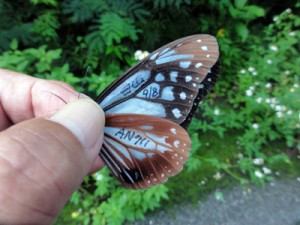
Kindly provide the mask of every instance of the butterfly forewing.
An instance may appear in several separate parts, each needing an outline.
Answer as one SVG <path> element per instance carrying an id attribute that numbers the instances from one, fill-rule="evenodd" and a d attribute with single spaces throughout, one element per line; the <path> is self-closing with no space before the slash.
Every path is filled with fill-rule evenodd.
<path id="1" fill-rule="evenodd" d="M 127 114 L 115 114 L 111 115 L 106 115 L 105 138 L 100 154 L 104 161 L 110 168 L 115 176 L 121 183 L 125 187 L 133 189 L 144 189 L 164 182 L 169 177 L 175 175 L 180 172 L 188 156 L 191 144 L 189 136 L 185 130 L 180 126 L 170 121 L 156 117 L 143 115 Z"/>
<path id="2" fill-rule="evenodd" d="M 208 92 L 208 91 L 214 84 L 218 75 L 219 66 L 218 62 L 219 50 L 217 42 L 213 36 L 207 35 L 195 35 L 180 39 L 166 45 L 155 51 L 133 68 L 129 70 L 120 78 L 105 90 L 96 100 L 107 114 L 123 114 L 131 113 L 136 114 L 149 115 L 164 118 L 186 127 L 194 111 L 197 107 L 199 102 Z"/>

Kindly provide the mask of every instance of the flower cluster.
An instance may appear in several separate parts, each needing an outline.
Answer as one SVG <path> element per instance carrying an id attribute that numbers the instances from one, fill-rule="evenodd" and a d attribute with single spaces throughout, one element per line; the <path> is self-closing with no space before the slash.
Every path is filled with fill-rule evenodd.
<path id="1" fill-rule="evenodd" d="M 134 54 L 134 55 L 135 60 L 141 60 L 148 56 L 149 54 L 149 52 L 147 51 L 137 50 Z"/>

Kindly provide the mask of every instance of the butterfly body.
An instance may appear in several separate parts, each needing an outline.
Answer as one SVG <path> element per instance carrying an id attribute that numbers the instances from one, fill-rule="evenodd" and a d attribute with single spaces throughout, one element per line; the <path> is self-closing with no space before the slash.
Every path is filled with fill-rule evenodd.
<path id="1" fill-rule="evenodd" d="M 174 41 L 156 50 L 134 67 L 130 69 L 100 94 L 96 100 L 106 113 L 106 122 L 104 144 L 99 154 L 112 171 L 115 177 L 127 188 L 142 189 L 164 182 L 167 178 L 176 174 L 182 169 L 184 163 L 187 159 L 190 146 L 190 139 L 185 129 L 188 125 L 199 103 L 213 86 L 218 76 L 219 66 L 218 60 L 219 50 L 216 39 L 209 35 L 194 35 Z"/>

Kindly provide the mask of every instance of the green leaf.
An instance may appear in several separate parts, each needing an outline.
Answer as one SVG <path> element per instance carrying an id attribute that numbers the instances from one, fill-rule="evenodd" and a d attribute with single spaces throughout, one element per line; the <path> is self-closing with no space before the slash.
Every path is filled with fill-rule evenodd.
<path id="1" fill-rule="evenodd" d="M 134 23 L 133 19 L 123 18 L 118 15 L 114 13 L 106 13 L 101 16 L 100 21 L 101 25 L 100 27 L 100 31 L 102 36 L 105 40 L 106 45 L 112 45 L 115 43 L 119 44 L 120 43 L 122 39 L 126 37 L 131 39 L 133 41 L 137 40 L 137 33 L 140 31 L 134 28 Z"/>
<path id="2" fill-rule="evenodd" d="M 242 23 L 238 23 L 237 25 L 236 23 L 236 31 L 238 35 L 239 35 L 243 42 L 247 39 L 249 32 L 249 31 L 246 25 Z"/>
<path id="3" fill-rule="evenodd" d="M 30 0 L 33 4 L 37 5 L 38 4 L 44 4 L 48 5 L 57 6 L 57 1 L 55 0 Z"/>
<path id="4" fill-rule="evenodd" d="M 18 46 L 18 41 L 15 39 L 14 38 L 11 42 L 10 47 L 12 50 L 17 50 Z"/>
<path id="5" fill-rule="evenodd" d="M 245 6 L 248 0 L 235 0 L 234 3 L 237 8 L 241 8 Z"/>

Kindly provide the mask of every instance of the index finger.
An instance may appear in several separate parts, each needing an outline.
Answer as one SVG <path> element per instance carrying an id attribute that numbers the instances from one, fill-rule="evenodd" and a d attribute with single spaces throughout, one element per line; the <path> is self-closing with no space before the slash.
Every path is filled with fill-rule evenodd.
<path id="1" fill-rule="evenodd" d="M 13 124 L 36 117 L 49 117 L 67 103 L 82 98 L 87 98 L 87 97 L 74 90 L 70 85 L 62 82 L 49 80 L 44 80 L 4 69 L 0 69 L 0 131 L 8 127 Z"/>

